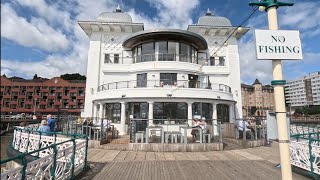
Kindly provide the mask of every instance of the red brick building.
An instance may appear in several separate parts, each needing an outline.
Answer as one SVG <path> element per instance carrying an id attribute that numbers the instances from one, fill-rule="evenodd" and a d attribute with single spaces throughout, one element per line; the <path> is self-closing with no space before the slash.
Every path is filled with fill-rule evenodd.
<path id="1" fill-rule="evenodd" d="M 84 106 L 85 90 L 86 84 L 86 80 L 65 80 L 59 77 L 55 77 L 50 79 L 40 78 L 36 78 L 28 80 L 22 78 L 16 77 L 7 78 L 6 76 L 1 76 L 1 94 L 0 98 L 1 102 L 1 114 L 11 114 L 24 113 L 33 114 L 34 112 L 37 114 L 58 114 L 58 108 L 61 113 L 61 111 L 73 114 L 80 114 L 81 110 Z"/>

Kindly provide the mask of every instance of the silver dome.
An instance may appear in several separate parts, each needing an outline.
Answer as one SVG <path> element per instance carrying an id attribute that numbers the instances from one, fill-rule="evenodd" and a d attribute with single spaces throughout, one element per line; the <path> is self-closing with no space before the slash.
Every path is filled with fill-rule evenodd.
<path id="1" fill-rule="evenodd" d="M 208 10 L 205 16 L 200 17 L 198 20 L 198 21 L 197 25 L 210 26 L 232 26 L 230 20 L 224 17 L 216 16 L 212 15 L 210 10 L 208 8 Z"/>
<path id="2" fill-rule="evenodd" d="M 97 19 L 98 22 L 107 23 L 132 23 L 132 20 L 131 16 L 127 13 L 122 12 L 119 5 L 118 6 L 114 12 L 105 12 L 99 15 Z"/>

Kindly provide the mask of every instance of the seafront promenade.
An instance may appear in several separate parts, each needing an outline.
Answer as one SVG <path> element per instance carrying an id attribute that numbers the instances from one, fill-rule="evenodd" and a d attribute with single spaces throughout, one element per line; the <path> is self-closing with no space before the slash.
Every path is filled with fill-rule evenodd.
<path id="1" fill-rule="evenodd" d="M 111 150 L 89 148 L 88 155 L 88 160 L 90 164 L 99 165 L 103 167 L 90 177 L 95 180 L 106 179 L 140 179 L 149 180 L 153 179 L 170 180 L 184 180 L 188 179 L 193 180 L 199 179 L 204 180 L 211 180 L 215 179 L 220 180 L 228 179 L 233 180 L 255 180 L 257 179 L 262 180 L 281 179 L 281 170 L 275 166 L 280 162 L 278 144 L 273 142 L 272 147 L 262 147 L 224 151 L 196 152 L 142 152 Z M 294 173 L 293 176 L 295 180 L 300 180 L 309 179 L 298 174 Z M 87 176 L 81 179 L 90 178 Z"/>

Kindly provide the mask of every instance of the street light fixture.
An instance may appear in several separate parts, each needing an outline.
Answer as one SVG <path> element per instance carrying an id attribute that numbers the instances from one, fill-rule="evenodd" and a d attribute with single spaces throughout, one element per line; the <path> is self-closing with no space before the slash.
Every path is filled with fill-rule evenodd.
<path id="1" fill-rule="evenodd" d="M 283 85 L 287 83 L 282 77 L 282 67 L 281 60 L 272 60 L 273 74 L 273 80 L 270 84 L 274 86 L 275 107 L 278 130 L 279 147 L 280 153 L 281 167 L 282 179 L 288 180 L 292 180 L 292 172 L 290 158 L 289 144 L 288 129 L 287 130 L 286 112 L 284 94 L 284 89 Z M 277 8 L 283 6 L 293 6 L 295 3 L 290 3 L 280 2 L 277 0 L 260 0 L 260 2 L 252 2 L 248 4 L 251 6 L 259 6 L 259 10 L 265 10 L 268 14 L 268 24 L 270 30 L 278 30 L 277 13 Z"/>

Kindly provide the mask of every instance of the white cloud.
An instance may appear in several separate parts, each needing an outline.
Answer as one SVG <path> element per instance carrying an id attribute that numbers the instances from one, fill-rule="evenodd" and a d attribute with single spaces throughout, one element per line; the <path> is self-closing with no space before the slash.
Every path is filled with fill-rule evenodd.
<path id="1" fill-rule="evenodd" d="M 298 29 L 302 32 L 302 36 L 310 37 L 314 37 L 315 36 L 320 35 L 320 10 L 319 5 L 320 7 L 320 1 L 315 1 L 313 2 L 306 2 L 296 3 L 293 7 L 287 8 L 284 9 L 284 11 L 280 11 L 279 20 L 280 27 L 284 27 L 294 29 Z"/>
<path id="2" fill-rule="evenodd" d="M 50 78 L 61 74 L 68 73 L 75 73 L 86 74 L 87 56 L 88 49 L 89 45 L 89 39 L 77 23 L 77 20 L 95 20 L 99 14 L 105 11 L 111 11 L 116 8 L 117 4 L 110 1 L 101 1 L 97 0 L 93 1 L 79 0 L 76 6 L 69 6 L 77 15 L 75 16 L 71 27 L 70 28 L 72 37 L 74 37 L 70 43 L 72 45 L 69 53 L 63 53 L 59 52 L 53 53 L 41 61 L 33 62 L 22 62 L 17 60 L 7 59 L 1 59 L 1 69 L 6 75 L 11 76 L 17 75 L 24 77 L 31 77 L 37 72 L 38 76 Z M 20 17 L 25 21 L 25 18 Z M 44 22 L 43 18 L 41 22 Z"/>
<path id="3" fill-rule="evenodd" d="M 66 11 L 64 11 L 60 9 L 54 4 L 48 5 L 46 1 L 44 0 L 17 0 L 17 1 L 20 5 L 28 7 L 36 11 L 38 15 L 46 20 L 47 22 L 63 26 L 60 26 L 67 30 L 70 30 L 72 26 L 72 21 L 70 17 L 70 13 Z"/>
<path id="4" fill-rule="evenodd" d="M 50 52 L 53 51 L 59 51 L 67 49 L 69 43 L 65 35 L 60 31 L 54 29 L 46 23 L 43 19 L 32 17 L 29 23 L 24 17 L 19 17 L 12 7 L 8 4 L 2 4 L 1 7 L 1 37 L 11 40 L 23 46 L 28 47 L 32 47 L 42 49 Z"/>
<path id="5" fill-rule="evenodd" d="M 160 27 L 180 28 L 185 29 L 186 29 L 188 25 L 192 24 L 192 14 L 194 9 L 200 4 L 199 0 L 148 0 L 149 3 L 157 9 L 157 17 L 152 19 L 159 23 L 157 24 L 161 24 Z"/>

